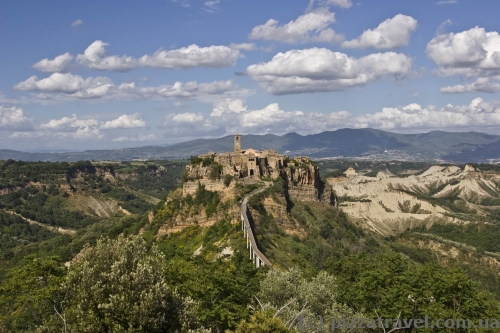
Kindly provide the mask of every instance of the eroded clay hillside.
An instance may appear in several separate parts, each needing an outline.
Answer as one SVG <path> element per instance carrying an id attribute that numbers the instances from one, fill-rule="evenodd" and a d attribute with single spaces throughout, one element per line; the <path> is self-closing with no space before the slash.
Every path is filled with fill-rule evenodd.
<path id="1" fill-rule="evenodd" d="M 478 221 L 488 221 L 490 215 L 496 208 L 500 208 L 500 174 L 483 172 L 467 165 L 463 170 L 457 166 L 433 166 L 423 172 L 412 175 L 396 176 L 388 172 L 379 172 L 376 177 L 369 177 L 350 172 L 349 176 L 327 179 L 338 197 L 339 205 L 350 217 L 361 222 L 369 228 L 383 235 L 391 235 L 421 225 L 431 225 L 439 221 L 447 223 L 454 223 L 461 224 Z"/>

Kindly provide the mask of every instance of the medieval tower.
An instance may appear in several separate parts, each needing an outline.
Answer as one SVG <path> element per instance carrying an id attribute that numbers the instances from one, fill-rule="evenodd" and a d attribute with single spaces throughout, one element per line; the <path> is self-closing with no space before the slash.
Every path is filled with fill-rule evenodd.
<path id="1" fill-rule="evenodd" d="M 241 135 L 237 134 L 235 135 L 234 136 L 234 153 L 241 153 L 241 143 L 240 136 Z"/>

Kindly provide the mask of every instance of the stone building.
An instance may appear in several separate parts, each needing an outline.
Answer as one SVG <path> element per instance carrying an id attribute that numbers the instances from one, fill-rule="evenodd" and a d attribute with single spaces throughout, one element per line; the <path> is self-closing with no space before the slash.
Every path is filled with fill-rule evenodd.
<path id="1" fill-rule="evenodd" d="M 238 178 L 249 177 L 269 177 L 273 179 L 279 177 L 280 171 L 284 166 L 284 161 L 286 157 L 273 150 L 268 149 L 263 151 L 258 151 L 251 148 L 244 150 L 241 149 L 241 138 L 239 134 L 234 135 L 234 148 L 233 152 L 227 152 L 218 154 L 211 152 L 198 156 L 202 158 L 208 157 L 213 158 L 215 162 L 219 163 L 222 167 L 222 175 L 230 175 Z"/>

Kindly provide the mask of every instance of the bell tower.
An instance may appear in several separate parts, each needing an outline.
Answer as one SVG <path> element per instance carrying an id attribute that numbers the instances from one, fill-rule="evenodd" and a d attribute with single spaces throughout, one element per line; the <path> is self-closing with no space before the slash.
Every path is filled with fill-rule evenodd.
<path id="1" fill-rule="evenodd" d="M 235 135 L 234 136 L 234 153 L 241 153 L 241 141 L 240 136 L 241 135 L 237 134 Z"/>

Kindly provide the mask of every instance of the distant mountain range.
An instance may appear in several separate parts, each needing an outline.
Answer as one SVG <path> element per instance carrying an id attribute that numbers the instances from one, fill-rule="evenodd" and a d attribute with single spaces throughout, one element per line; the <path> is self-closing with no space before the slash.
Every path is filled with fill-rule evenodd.
<path id="1" fill-rule="evenodd" d="M 267 149 L 272 149 L 287 155 L 306 155 L 317 159 L 326 158 L 426 161 L 466 163 L 471 162 L 500 162 L 500 136 L 474 132 L 452 132 L 436 131 L 419 134 L 399 134 L 373 129 L 342 129 L 334 131 L 326 131 L 322 133 L 302 136 L 296 133 L 291 133 L 281 136 L 269 134 L 265 135 L 241 135 L 242 148 Z M 0 159 L 4 160 L 9 159 L 31 161 L 121 160 L 156 159 L 181 159 L 211 151 L 222 152 L 233 150 L 233 136 L 227 136 L 217 139 L 199 139 L 167 146 L 149 146 L 134 148 L 103 150 L 88 150 L 81 152 L 25 152 L 10 150 L 0 150 Z"/>

